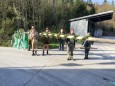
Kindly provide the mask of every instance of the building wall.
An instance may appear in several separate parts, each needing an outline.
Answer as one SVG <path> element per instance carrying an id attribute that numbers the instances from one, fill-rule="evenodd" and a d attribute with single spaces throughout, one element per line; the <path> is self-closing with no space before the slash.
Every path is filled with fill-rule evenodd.
<path id="1" fill-rule="evenodd" d="M 74 21 L 70 23 L 70 29 L 74 29 L 75 30 L 75 34 L 78 35 L 82 36 L 86 36 L 88 31 L 88 20 L 86 19 L 81 19 L 83 20 Z"/>
<path id="2" fill-rule="evenodd" d="M 94 36 L 95 28 L 95 22 L 94 22 L 90 20 L 88 22 L 88 34 L 89 32 L 91 36 Z"/>

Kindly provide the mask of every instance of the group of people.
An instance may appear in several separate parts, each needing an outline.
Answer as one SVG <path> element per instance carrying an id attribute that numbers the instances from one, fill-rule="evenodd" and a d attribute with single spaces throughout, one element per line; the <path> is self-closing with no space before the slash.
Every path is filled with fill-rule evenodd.
<path id="1" fill-rule="evenodd" d="M 58 34 L 57 41 L 58 39 L 59 45 L 59 50 L 63 50 L 62 51 L 64 50 L 64 45 L 66 42 L 67 48 L 67 60 L 73 60 L 73 53 L 75 46 L 76 39 L 76 35 L 74 33 L 74 29 L 70 29 L 70 33 L 65 37 L 65 34 L 64 29 L 61 29 L 59 33 Z M 38 36 L 39 34 L 38 33 L 35 29 L 33 25 L 32 24 L 31 29 L 28 33 L 27 31 L 28 37 L 28 50 L 29 52 L 31 45 L 32 47 L 32 56 L 37 54 Z M 50 36 L 48 35 L 52 33 L 50 32 L 48 27 L 47 26 L 45 32 L 42 33 L 43 45 L 43 51 L 42 55 L 44 56 L 45 50 L 46 48 L 46 54 L 48 55 L 49 54 L 48 50 L 49 52 L 49 42 Z M 85 58 L 83 59 L 88 59 L 88 56 L 91 45 L 90 41 L 86 40 L 83 44 L 83 45 L 85 48 Z"/>

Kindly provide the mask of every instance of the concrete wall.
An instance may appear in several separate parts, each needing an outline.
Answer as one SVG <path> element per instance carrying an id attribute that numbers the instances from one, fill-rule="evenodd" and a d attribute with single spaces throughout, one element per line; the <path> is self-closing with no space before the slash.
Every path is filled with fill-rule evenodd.
<path id="1" fill-rule="evenodd" d="M 84 19 L 82 20 L 74 21 L 70 23 L 70 29 L 74 29 L 75 30 L 75 34 L 78 35 L 82 36 L 86 36 L 88 31 L 88 20 Z"/>

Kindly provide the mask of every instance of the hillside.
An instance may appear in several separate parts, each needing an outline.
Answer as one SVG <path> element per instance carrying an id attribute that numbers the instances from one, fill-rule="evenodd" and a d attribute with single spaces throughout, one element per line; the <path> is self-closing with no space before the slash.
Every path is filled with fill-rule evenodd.
<path id="1" fill-rule="evenodd" d="M 104 31 L 104 35 L 111 35 L 109 36 L 113 35 L 111 36 L 115 35 L 115 13 L 113 14 L 113 18 L 110 20 L 105 21 L 100 23 L 101 22 L 97 23 L 97 28 L 105 30 Z M 104 4 L 100 4 L 102 5 L 96 4 L 94 6 L 97 14 L 98 13 L 112 10 L 115 11 L 115 6 L 114 6 L 110 4 L 106 3 Z"/>

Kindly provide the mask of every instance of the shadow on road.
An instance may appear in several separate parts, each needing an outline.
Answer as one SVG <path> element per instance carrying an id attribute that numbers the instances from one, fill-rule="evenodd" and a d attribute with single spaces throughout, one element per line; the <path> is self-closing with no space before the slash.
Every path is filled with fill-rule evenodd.
<path id="1" fill-rule="evenodd" d="M 84 69 L 63 69 L 59 68 L 55 69 L 46 69 L 40 68 L 39 70 L 39 67 L 35 69 L 32 69 L 32 67 L 28 68 L 28 67 L 24 69 L 23 67 L 11 67 L 7 68 L 3 67 L 5 68 L 0 68 L 0 85 L 3 86 L 77 86 L 75 85 L 82 86 L 113 86 L 112 83 L 113 82 L 115 81 L 115 74 L 111 74 L 115 71 L 115 69 Z M 73 64 L 69 63 L 71 64 L 62 64 L 60 65 L 69 66 L 77 66 L 77 64 Z M 96 83 L 97 82 L 99 83 Z"/>

